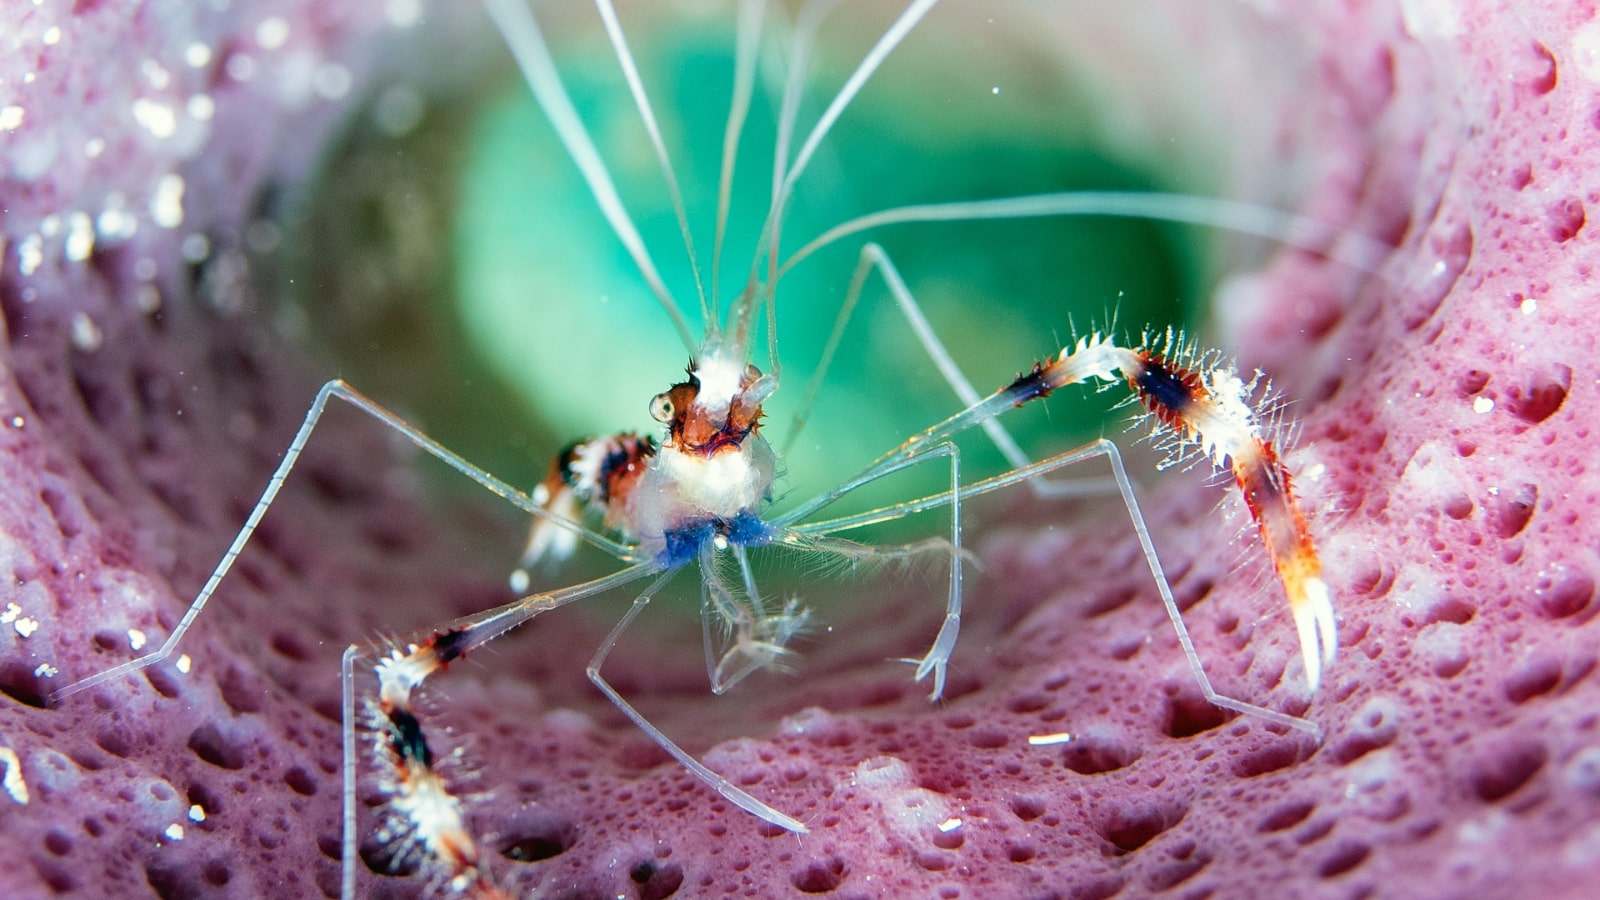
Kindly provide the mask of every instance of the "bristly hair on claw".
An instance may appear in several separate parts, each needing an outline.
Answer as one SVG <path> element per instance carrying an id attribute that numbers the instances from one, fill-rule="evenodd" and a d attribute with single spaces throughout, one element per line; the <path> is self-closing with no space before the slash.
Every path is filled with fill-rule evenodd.
<path id="1" fill-rule="evenodd" d="M 1308 684 L 1314 692 L 1320 684 L 1322 670 L 1334 660 L 1337 650 L 1337 629 L 1331 600 L 1305 517 L 1296 501 L 1289 473 L 1251 400 L 1261 379 L 1242 380 L 1233 365 L 1216 354 L 1201 353 L 1173 329 L 1153 342 L 1148 334 L 1137 348 L 1123 347 L 1099 333 L 1081 339 L 1054 358 L 1040 363 L 1005 389 L 1006 397 L 1020 404 L 1069 384 L 1125 382 L 1143 409 L 1172 434 L 1169 450 L 1180 461 L 1187 453 L 1204 456 L 1219 470 L 1230 472 L 1247 506 L 1289 600 L 1299 633 Z"/>
<path id="2" fill-rule="evenodd" d="M 1337 628 L 1331 601 L 1308 526 L 1294 493 L 1290 473 L 1277 448 L 1277 427 L 1256 409 L 1270 405 L 1271 393 L 1259 373 L 1246 382 L 1231 363 L 1214 353 L 1200 353 L 1176 331 L 1168 330 L 1159 350 L 1139 349 L 1139 368 L 1122 370 L 1141 405 L 1169 430 L 1171 437 L 1164 444 L 1171 454 L 1168 465 L 1198 451 L 1218 469 L 1232 474 L 1288 596 L 1298 630 L 1310 689 L 1319 688 L 1322 670 L 1332 663 L 1337 653 Z"/>
<path id="3" fill-rule="evenodd" d="M 454 895 L 489 898 L 506 896 L 493 879 L 481 849 L 466 826 L 465 800 L 449 786 L 446 772 L 456 768 L 462 756 L 460 747 L 441 757 L 430 744 L 411 695 L 431 675 L 443 669 L 457 655 L 454 649 L 459 631 L 445 631 L 420 644 L 396 645 L 374 668 L 379 681 L 379 693 L 364 704 L 364 716 L 378 772 L 377 787 L 384 799 L 382 821 L 374 836 L 386 849 L 390 867 L 418 868 Z"/>

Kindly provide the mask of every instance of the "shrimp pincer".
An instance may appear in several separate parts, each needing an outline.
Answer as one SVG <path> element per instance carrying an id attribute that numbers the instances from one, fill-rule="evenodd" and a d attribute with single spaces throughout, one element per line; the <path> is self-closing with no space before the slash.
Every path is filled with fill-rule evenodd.
<path id="1" fill-rule="evenodd" d="M 1170 331 L 1161 350 L 1123 348 L 1098 334 L 1084 339 L 1020 377 L 1008 389 L 1018 404 L 1074 383 L 1125 381 L 1139 403 L 1178 439 L 1180 456 L 1188 447 L 1199 450 L 1216 468 L 1230 470 L 1288 598 L 1297 627 L 1308 684 L 1314 692 L 1320 685 L 1322 673 L 1335 659 L 1338 642 L 1333 606 L 1307 522 L 1296 500 L 1289 472 L 1249 402 L 1250 387 L 1231 367 L 1203 358 Z"/>

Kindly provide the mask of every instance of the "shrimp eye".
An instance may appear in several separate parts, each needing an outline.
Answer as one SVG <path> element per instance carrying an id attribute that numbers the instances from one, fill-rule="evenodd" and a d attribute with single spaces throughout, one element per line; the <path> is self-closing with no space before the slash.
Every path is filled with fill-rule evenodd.
<path id="1" fill-rule="evenodd" d="M 674 413 L 674 406 L 668 393 L 662 393 L 654 396 L 650 402 L 649 412 L 653 419 L 663 424 L 668 423 L 672 420 Z"/>

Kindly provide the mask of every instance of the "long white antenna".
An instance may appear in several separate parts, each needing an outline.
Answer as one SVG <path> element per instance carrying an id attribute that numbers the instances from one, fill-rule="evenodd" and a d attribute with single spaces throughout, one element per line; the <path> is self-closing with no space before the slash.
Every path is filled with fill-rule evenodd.
<path id="1" fill-rule="evenodd" d="M 865 215 L 834 226 L 786 258 L 778 272 L 779 279 L 797 264 L 824 247 L 856 233 L 883 226 L 913 222 L 951 222 L 1048 217 L 1091 216 L 1120 217 L 1194 224 L 1257 236 L 1320 254 L 1367 274 L 1376 274 L 1392 249 L 1381 242 L 1326 222 L 1240 201 L 1194 195 L 1105 191 L 1082 191 L 899 207 Z"/>
<path id="2" fill-rule="evenodd" d="M 774 194 L 765 229 L 768 242 L 768 275 L 766 289 L 769 296 L 773 294 L 778 273 L 778 257 L 783 217 L 786 205 L 796 183 L 828 132 L 864 85 L 938 0 L 913 0 L 874 45 L 827 107 L 804 141 L 792 164 L 786 164 L 787 147 L 791 134 L 805 62 L 817 28 L 832 4 L 824 4 L 817 10 L 809 6 L 802 10 L 800 23 L 797 29 L 794 59 L 785 93 L 774 176 Z"/>
<path id="3" fill-rule="evenodd" d="M 719 284 L 720 264 L 731 203 L 732 183 L 736 166 L 738 145 L 752 100 L 757 56 L 765 7 L 765 0 L 740 0 L 738 14 L 733 97 L 725 129 L 719 181 L 717 214 L 713 250 L 712 277 L 712 296 L 714 302 L 720 302 Z M 708 319 L 708 330 L 712 322 Z"/>
<path id="4" fill-rule="evenodd" d="M 810 57 L 810 50 L 822 21 L 832 10 L 838 0 L 812 0 L 801 9 L 793 31 L 790 61 L 780 112 L 775 149 L 771 198 L 765 230 L 770 230 L 776 217 L 788 168 L 790 148 L 798 112 L 800 94 Z"/>
<path id="5" fill-rule="evenodd" d="M 713 321 L 695 252 L 694 243 L 678 181 L 651 105 L 645 92 L 637 67 L 611 0 L 596 0 L 596 5 L 648 135 L 658 158 L 683 238 L 700 305 L 702 319 L 711 331 Z"/>
<path id="6" fill-rule="evenodd" d="M 779 215 L 796 181 L 803 172 L 820 143 L 845 109 L 892 51 L 896 48 L 938 0 L 915 0 L 879 39 L 837 94 L 811 131 L 785 176 L 776 205 Z M 774 247 L 779 228 L 774 225 Z"/>
<path id="7" fill-rule="evenodd" d="M 672 320 L 688 350 L 693 354 L 699 348 L 681 310 L 664 284 L 632 220 L 626 210 L 603 162 L 574 108 L 557 71 L 541 32 L 525 0 L 484 0 L 485 6 L 514 56 L 529 86 L 574 162 L 590 187 L 603 214 L 639 268 L 646 282 Z"/>

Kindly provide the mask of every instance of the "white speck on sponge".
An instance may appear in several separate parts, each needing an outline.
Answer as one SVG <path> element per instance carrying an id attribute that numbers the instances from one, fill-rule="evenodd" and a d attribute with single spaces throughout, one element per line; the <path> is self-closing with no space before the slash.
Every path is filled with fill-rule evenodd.
<path id="1" fill-rule="evenodd" d="M 185 49 L 184 56 L 185 61 L 191 68 L 200 69 L 209 65 L 213 57 L 213 50 L 203 42 L 193 42 Z"/>
<path id="2" fill-rule="evenodd" d="M 20 805 L 27 805 L 30 801 L 29 791 L 22 773 L 18 756 L 11 747 L 0 747 L 0 768 L 3 768 L 3 776 L 0 776 L 0 783 L 13 801 Z"/>
<path id="3" fill-rule="evenodd" d="M 264 50 L 275 50 L 281 48 L 287 43 L 290 33 L 290 27 L 287 21 L 280 17 L 275 16 L 265 19 L 259 23 L 255 32 L 256 43 Z"/>
<path id="4" fill-rule="evenodd" d="M 930 833 L 953 818 L 949 805 L 941 795 L 917 786 L 910 768 L 904 761 L 893 757 L 881 756 L 862 761 L 852 773 L 854 784 L 878 804 L 884 824 L 901 840 L 919 845 Z"/>
<path id="5" fill-rule="evenodd" d="M 1586 79 L 1594 83 L 1600 83 L 1600 23 L 1589 22 L 1575 28 L 1571 38 L 1569 56 L 1572 63 L 1570 68 Z"/>
<path id="6" fill-rule="evenodd" d="M 175 133 L 177 124 L 176 114 L 170 106 L 147 98 L 139 98 L 133 102 L 131 109 L 134 119 L 155 137 L 163 139 L 171 137 Z"/>
<path id="7" fill-rule="evenodd" d="M 161 228 L 172 229 L 182 224 L 184 216 L 183 201 L 185 186 L 184 180 L 180 175 L 168 173 L 159 179 L 150 202 L 150 210 L 153 221 Z"/>

